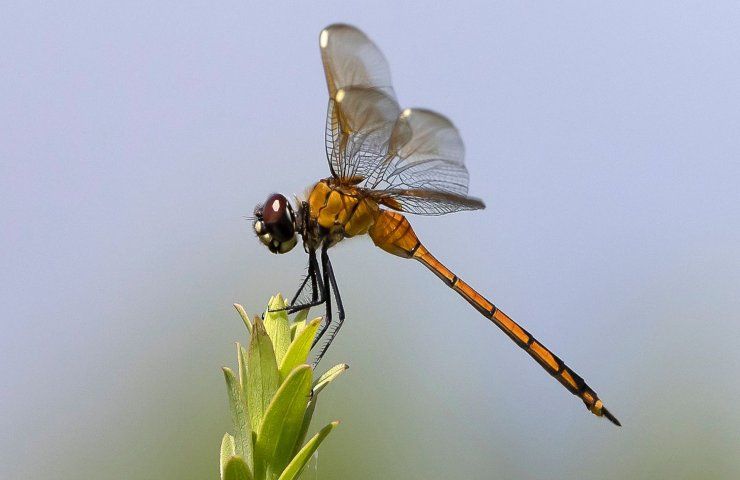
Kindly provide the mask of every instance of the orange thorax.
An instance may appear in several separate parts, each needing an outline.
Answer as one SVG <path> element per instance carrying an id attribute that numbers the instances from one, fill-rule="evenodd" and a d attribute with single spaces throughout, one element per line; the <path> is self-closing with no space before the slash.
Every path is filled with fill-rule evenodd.
<path id="1" fill-rule="evenodd" d="M 392 254 L 406 258 L 413 257 L 421 244 L 408 221 L 401 213 L 382 209 L 375 199 L 365 196 L 362 192 L 350 185 L 333 185 L 331 179 L 317 182 L 309 194 L 310 217 L 321 226 L 333 232 L 340 231 L 345 238 L 369 233 L 375 245 Z"/>
<path id="2" fill-rule="evenodd" d="M 332 185 L 326 180 L 322 180 L 315 185 L 310 192 L 308 201 L 310 209 L 310 216 L 322 227 L 332 230 L 342 227 L 345 237 L 352 237 L 358 235 L 366 234 L 373 224 L 380 211 L 378 204 L 372 199 L 362 195 L 354 186 L 340 185 Z"/>

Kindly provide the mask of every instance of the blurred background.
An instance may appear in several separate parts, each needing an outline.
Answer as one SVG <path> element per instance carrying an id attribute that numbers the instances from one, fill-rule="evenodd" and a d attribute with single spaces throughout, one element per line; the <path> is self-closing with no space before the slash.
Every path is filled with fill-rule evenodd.
<path id="1" fill-rule="evenodd" d="M 367 239 L 350 240 L 335 249 L 333 261 L 350 317 L 322 366 L 346 361 L 352 368 L 324 393 L 312 431 L 335 417 L 343 423 L 319 451 L 319 479 L 563 478 L 614 479 L 727 479 L 740 477 L 740 349 L 740 193 L 740 5 L 736 2 L 493 2 L 438 5 L 427 2 L 223 2 L 9 2 L 0 13 L 0 260 L 2 319 L 0 346 L 0 478 L 216 479 L 219 442 L 230 423 L 221 366 L 235 364 L 233 341 L 246 341 L 243 325 L 231 306 L 236 300 L 256 314 L 274 292 L 292 293 L 307 262 L 300 250 L 277 257 L 256 241 L 246 217 L 270 192 L 297 193 L 328 173 L 323 144 L 326 96 L 317 38 L 324 25 L 341 21 L 360 26 L 386 52 L 401 106 L 424 106 L 444 113 L 456 123 L 465 139 L 472 194 L 486 200 L 487 210 L 435 218 L 413 218 L 416 231 L 433 253 L 542 340 L 588 381 L 624 425 L 621 429 L 595 417 L 502 334 L 417 263 L 384 254 Z"/>

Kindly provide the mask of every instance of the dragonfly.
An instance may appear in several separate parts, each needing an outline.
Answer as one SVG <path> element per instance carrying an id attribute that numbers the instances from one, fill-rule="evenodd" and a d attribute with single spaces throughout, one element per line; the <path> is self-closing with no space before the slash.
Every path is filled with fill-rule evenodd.
<path id="1" fill-rule="evenodd" d="M 437 216 L 460 211 L 484 209 L 483 201 L 468 195 L 469 174 L 464 162 L 464 146 L 458 130 L 445 116 L 427 109 L 400 108 L 392 86 L 388 64 L 379 48 L 359 29 L 345 24 L 333 24 L 320 32 L 319 44 L 329 96 L 325 133 L 326 154 L 331 175 L 312 185 L 304 198 L 295 198 L 295 208 L 284 195 L 274 193 L 255 207 L 253 228 L 260 241 L 273 253 L 284 254 L 296 246 L 300 237 L 308 259 L 307 275 L 286 308 L 292 312 L 319 305 L 325 305 L 326 314 L 314 341 L 315 347 L 333 325 L 313 364 L 318 363 L 342 326 L 346 315 L 329 255 L 329 249 L 346 239 L 368 234 L 376 246 L 393 255 L 420 262 L 501 330 L 569 391 L 583 401 L 590 412 L 621 426 L 592 388 L 557 356 L 520 325 L 435 258 L 417 237 L 405 214 Z M 333 320 L 332 297 L 336 303 L 337 319 Z M 310 282 L 310 301 L 305 291 Z"/>

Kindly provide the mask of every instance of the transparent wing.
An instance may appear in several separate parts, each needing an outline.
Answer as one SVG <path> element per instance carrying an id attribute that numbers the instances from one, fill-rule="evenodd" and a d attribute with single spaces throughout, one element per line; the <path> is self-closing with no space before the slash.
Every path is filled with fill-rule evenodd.
<path id="1" fill-rule="evenodd" d="M 428 190 L 391 190 L 390 192 L 382 202 L 382 204 L 400 212 L 413 213 L 420 215 L 444 215 L 449 213 L 460 212 L 464 210 L 479 210 L 486 208 L 486 204 L 479 198 L 456 195 L 451 193 L 439 192 L 432 192 Z"/>
<path id="2" fill-rule="evenodd" d="M 464 146 L 458 131 L 447 118 L 435 112 L 421 109 L 405 109 L 397 120 L 393 131 L 398 133 L 393 137 L 400 143 L 390 145 L 389 149 L 394 155 L 388 156 L 367 176 L 366 187 L 373 189 L 423 189 L 446 192 L 466 196 L 468 189 L 468 173 L 464 163 Z"/>
<path id="3" fill-rule="evenodd" d="M 394 149 L 405 140 L 399 137 L 408 130 L 396 128 L 400 114 L 400 108 L 394 99 L 377 89 L 354 86 L 340 89 L 330 104 L 331 120 L 327 125 L 327 141 L 330 163 L 337 177 L 355 183 L 366 178 L 370 174 L 378 170 L 388 159 L 398 153 Z"/>
<path id="4" fill-rule="evenodd" d="M 444 192 L 420 189 L 363 190 L 363 193 L 374 199 L 383 205 L 398 211 L 430 216 L 442 215 L 459 211 L 483 209 L 485 205 L 480 199 Z"/>
<path id="5" fill-rule="evenodd" d="M 386 157 L 371 171 L 361 173 L 366 177 L 362 187 L 375 191 L 373 195 L 386 205 L 401 211 L 426 215 L 438 215 L 458 211 L 484 208 L 483 201 L 467 196 L 469 175 L 464 164 L 464 146 L 458 131 L 446 117 L 432 111 L 420 109 L 407 109 L 402 112 L 394 126 Z"/>
<path id="6" fill-rule="evenodd" d="M 427 215 L 437 215 L 462 210 L 485 208 L 480 200 L 468 197 L 468 173 L 464 164 L 464 147 L 458 131 L 450 121 L 441 115 L 427 110 L 417 109 L 400 110 L 392 88 L 389 68 L 383 54 L 365 34 L 350 25 L 336 24 L 325 28 L 320 35 L 320 46 L 329 94 L 325 140 L 327 156 L 333 176 L 350 184 L 360 184 L 367 194 L 375 197 L 386 206 L 402 211 Z"/>
<path id="7" fill-rule="evenodd" d="M 394 99 L 389 69 L 386 59 L 374 43 L 362 32 L 356 28 L 345 24 L 334 24 L 321 31 L 320 38 L 320 49 L 330 98 L 334 98 L 339 89 L 354 86 L 379 89 Z"/>
<path id="8" fill-rule="evenodd" d="M 389 67 L 382 53 L 364 33 L 354 27 L 343 24 L 336 24 L 323 29 L 320 35 L 320 48 L 329 94 L 325 140 L 327 157 L 333 177 L 348 179 L 358 170 L 368 169 L 367 162 L 378 161 L 385 155 L 382 150 L 371 150 L 381 146 L 377 140 L 381 131 L 391 132 L 392 128 L 380 127 L 377 122 L 391 107 L 391 102 L 398 109 L 391 83 Z M 341 90 L 349 91 L 355 89 L 341 108 L 337 105 L 336 98 Z M 368 105 L 360 105 L 361 98 L 372 103 Z M 369 115 L 368 121 L 363 121 L 362 115 Z M 351 156 L 361 151 L 362 155 L 358 157 Z M 365 163 L 364 167 L 355 164 L 358 162 Z M 347 119 L 352 120 L 352 125 L 347 125 Z M 368 132 L 363 128 L 371 128 L 373 132 Z M 377 93 L 371 94 L 371 89 Z M 379 111 L 375 111 L 376 104 Z M 344 112 L 343 118 L 339 116 Z M 368 135 L 374 139 L 368 139 Z"/>

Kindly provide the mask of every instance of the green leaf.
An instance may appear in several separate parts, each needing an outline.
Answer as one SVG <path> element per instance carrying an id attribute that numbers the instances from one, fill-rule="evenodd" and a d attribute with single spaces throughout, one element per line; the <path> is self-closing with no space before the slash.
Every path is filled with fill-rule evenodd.
<path id="1" fill-rule="evenodd" d="M 304 447 L 299 451 L 283 471 L 278 480 L 296 480 L 314 453 L 322 442 L 328 435 L 339 423 L 338 420 L 327 425 L 308 441 Z"/>
<path id="2" fill-rule="evenodd" d="M 236 342 L 237 353 L 238 367 L 238 373 L 239 383 L 241 384 L 243 392 L 247 391 L 243 388 L 246 384 L 247 378 L 246 373 L 247 355 L 246 351 L 239 342 Z"/>
<path id="3" fill-rule="evenodd" d="M 294 455 L 299 451 L 303 444 L 306 438 L 308 431 L 315 409 L 318 397 L 314 395 L 308 403 L 304 416 L 302 424 L 295 442 L 294 451 Z"/>
<path id="4" fill-rule="evenodd" d="M 242 403 L 247 409 L 247 360 L 248 354 L 246 349 L 237 342 L 238 371 L 238 375 L 241 392 Z M 249 467 L 253 466 L 253 443 L 250 432 L 245 432 L 243 438 L 240 436 L 240 440 L 246 449 L 237 453 L 243 456 Z M 250 426 L 251 422 L 248 411 L 246 411 L 244 418 L 245 418 L 248 426 Z"/>
<path id="5" fill-rule="evenodd" d="M 245 410 L 246 404 L 243 397 L 243 391 L 240 384 L 232 370 L 227 367 L 223 367 L 223 371 L 225 376 L 228 392 L 230 409 L 233 423 L 235 428 L 234 444 L 236 453 L 248 459 L 251 455 L 252 445 L 250 441 L 251 436 L 251 432 L 248 413 Z"/>
<path id="6" fill-rule="evenodd" d="M 220 452 L 220 475 L 223 480 L 224 476 L 224 471 L 227 463 L 230 458 L 236 454 L 235 449 L 235 442 L 234 437 L 227 433 L 223 436 L 222 441 Z"/>
<path id="7" fill-rule="evenodd" d="M 297 323 L 305 323 L 310 309 L 308 308 L 304 308 L 306 309 L 301 310 L 295 315 L 294 322 Z"/>
<path id="8" fill-rule="evenodd" d="M 306 321 L 309 310 L 309 308 L 305 308 L 297 313 L 291 326 L 291 338 L 294 339 L 297 334 L 306 327 L 307 323 Z"/>
<path id="9" fill-rule="evenodd" d="M 240 456 L 232 456 L 226 464 L 224 471 L 223 480 L 253 480 L 253 477 L 248 467 L 244 461 Z"/>
<path id="10" fill-rule="evenodd" d="M 291 341 L 293 341 L 297 332 L 299 325 L 298 323 L 294 323 L 290 325 L 290 331 Z"/>
<path id="11" fill-rule="evenodd" d="M 301 428 L 311 389 L 312 369 L 307 365 L 302 365 L 295 368 L 288 376 L 275 395 L 265 414 L 264 420 L 257 436 L 257 441 L 255 447 L 255 472 L 258 479 L 268 469 L 276 474 L 281 473 L 290 460 L 294 449 L 295 443 Z"/>
<path id="12" fill-rule="evenodd" d="M 314 397 L 315 396 L 342 373 L 348 369 L 350 365 L 344 364 L 338 364 L 331 368 L 319 377 L 314 383 L 312 389 Z"/>
<path id="13" fill-rule="evenodd" d="M 292 370 L 298 365 L 306 363 L 311 347 L 314 338 L 319 326 L 321 318 L 317 318 L 312 321 L 299 333 L 297 333 L 296 337 L 291 343 L 279 367 L 280 375 L 281 379 L 285 379 Z"/>
<path id="14" fill-rule="evenodd" d="M 252 324 L 249 319 L 249 316 L 241 304 L 235 303 L 236 304 L 232 304 L 239 314 L 248 330 L 250 334 L 251 335 L 253 328 Z"/>
<path id="15" fill-rule="evenodd" d="M 264 315 L 264 322 L 265 328 L 273 344 L 276 359 L 278 364 L 283 360 L 291 341 L 291 335 L 287 311 L 278 309 L 284 309 L 286 305 L 282 295 L 279 294 L 272 298 Z M 272 312 L 269 310 L 278 310 Z"/>
<path id="16" fill-rule="evenodd" d="M 248 348 L 247 355 L 248 359 L 246 367 L 246 390 L 247 408 L 252 428 L 255 432 L 259 431 L 265 413 L 273 397 L 279 386 L 279 374 L 272 344 L 261 320 L 256 316 L 253 331 Z"/>
<path id="17" fill-rule="evenodd" d="M 294 451 L 297 452 L 301 447 L 305 440 L 316 405 L 318 398 L 318 394 L 332 381 L 349 368 L 349 366 L 345 364 L 338 364 L 330 369 L 322 375 L 314 383 L 312 389 L 312 397 L 308 404 L 301 429 L 297 439 Z"/>

